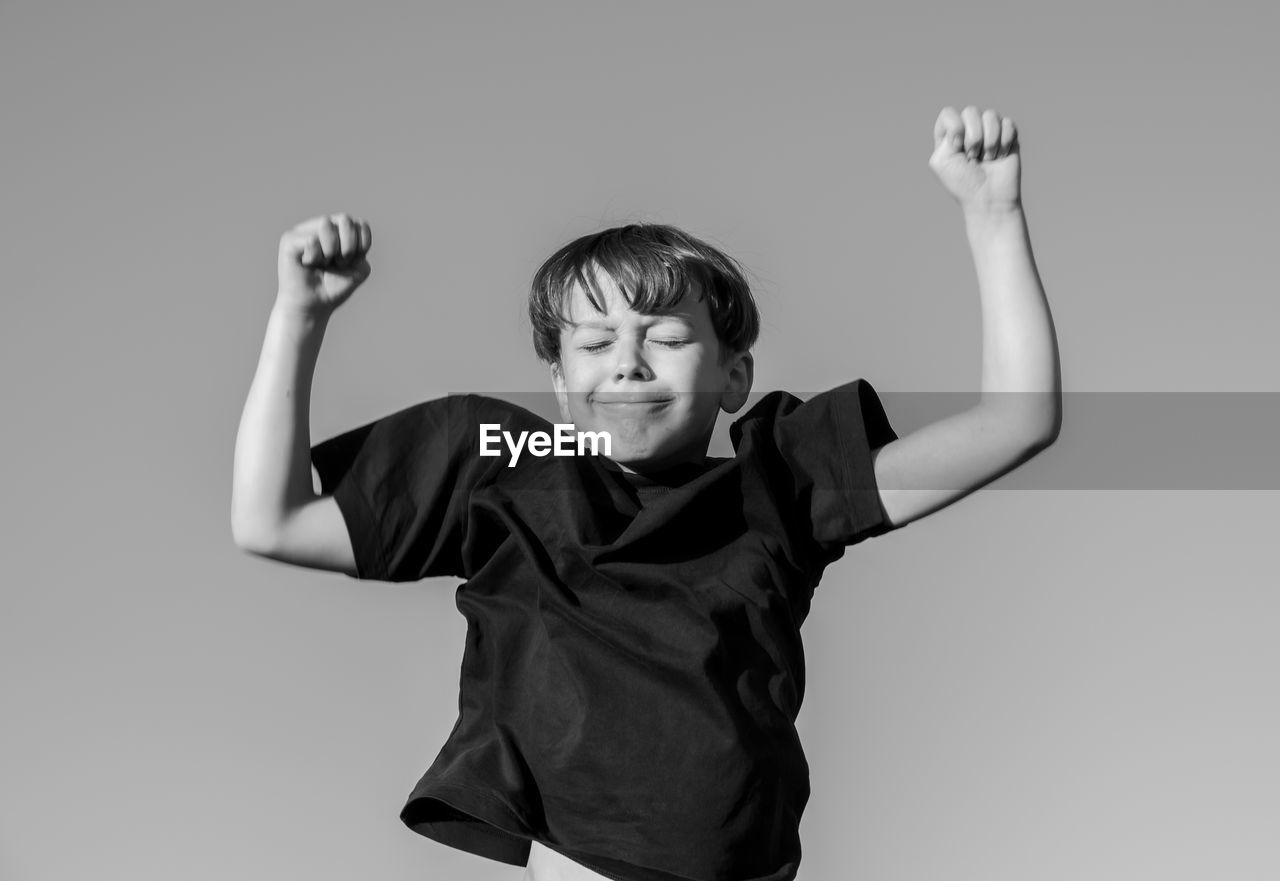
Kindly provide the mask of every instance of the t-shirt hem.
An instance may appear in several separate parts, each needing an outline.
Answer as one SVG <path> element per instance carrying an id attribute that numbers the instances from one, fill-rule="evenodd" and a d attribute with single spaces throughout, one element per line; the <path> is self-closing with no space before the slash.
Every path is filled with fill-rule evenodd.
<path id="1" fill-rule="evenodd" d="M 529 854 L 529 841 L 535 837 L 520 812 L 490 791 L 456 783 L 435 781 L 427 792 L 412 795 L 400 813 L 401 821 L 413 831 L 442 844 L 510 865 L 526 866 Z M 466 822 L 453 819 L 429 818 L 425 815 L 432 802 L 437 802 L 462 815 L 483 825 L 479 828 Z"/>
<path id="2" fill-rule="evenodd" d="M 507 864 L 521 866 L 527 865 L 532 840 L 547 847 L 614 881 L 700 881 L 693 877 L 654 867 L 633 859 L 625 859 L 575 848 L 539 835 L 516 808 L 490 790 L 446 781 L 434 781 L 427 790 L 412 796 L 401 813 L 401 820 L 412 830 L 439 843 Z M 433 801 L 446 805 L 453 810 L 485 825 L 484 829 L 462 829 L 421 817 L 425 809 Z M 619 874 L 624 865 L 627 874 Z"/>
<path id="3" fill-rule="evenodd" d="M 342 481 L 333 489 L 333 496 L 343 515 L 351 541 L 357 572 L 354 577 L 363 580 L 387 580 L 388 567 L 378 540 L 376 515 L 373 508 L 359 487 L 348 481 Z"/>
<path id="4" fill-rule="evenodd" d="M 841 467 L 844 491 L 852 521 L 851 534 L 866 538 L 879 536 L 897 528 L 888 517 L 880 498 L 880 490 L 875 478 L 873 451 L 894 438 L 877 443 L 881 439 L 872 437 L 871 426 L 866 425 L 868 414 L 863 404 L 862 387 L 871 388 L 864 379 L 836 390 L 850 393 L 836 395 L 838 427 L 837 433 L 841 450 Z M 851 438 L 864 436 L 869 440 L 865 449 L 851 443 Z"/>

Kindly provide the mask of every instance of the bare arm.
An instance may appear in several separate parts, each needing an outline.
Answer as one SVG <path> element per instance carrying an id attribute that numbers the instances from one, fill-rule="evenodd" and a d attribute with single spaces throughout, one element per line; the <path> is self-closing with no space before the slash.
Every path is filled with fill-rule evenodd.
<path id="1" fill-rule="evenodd" d="M 368 225 L 341 214 L 307 220 L 282 236 L 279 257 L 280 288 L 269 319 L 262 353 L 243 411 L 235 446 L 231 515 L 233 539 L 237 546 L 251 553 L 297 565 L 356 574 L 354 554 L 344 518 L 334 498 L 314 491 L 310 453 L 309 410 L 313 375 L 323 337 L 333 311 L 368 277 L 369 267 L 363 256 L 372 242 Z"/>
<path id="2" fill-rule="evenodd" d="M 244 407 L 236 440 L 232 502 L 232 532 L 237 546 L 252 553 L 297 565 L 355 573 L 355 562 L 350 539 L 341 513 L 332 496 L 321 496 L 314 492 L 310 456 L 309 407 L 314 370 L 328 318 L 277 303 L 271 312 L 259 364 Z"/>
<path id="3" fill-rule="evenodd" d="M 1050 311 L 1032 253 L 1020 192 L 1020 154 L 1012 121 L 989 111 L 981 116 L 970 106 L 962 116 L 947 107 L 935 127 L 936 147 L 930 164 L 964 207 L 965 224 L 979 282 L 983 327 L 982 398 L 976 407 L 933 423 L 881 447 L 875 454 L 875 475 L 885 513 L 898 526 L 940 510 L 1029 460 L 1055 441 L 1061 422 L 1061 382 L 1057 342 Z"/>

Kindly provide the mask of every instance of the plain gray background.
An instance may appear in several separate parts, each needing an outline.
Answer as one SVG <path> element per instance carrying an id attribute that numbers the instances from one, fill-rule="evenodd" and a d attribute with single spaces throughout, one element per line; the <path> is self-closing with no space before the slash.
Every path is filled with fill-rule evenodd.
<path id="1" fill-rule="evenodd" d="M 512 881 L 524 871 L 443 847 L 402 827 L 397 811 L 454 724 L 463 630 L 451 579 L 392 586 L 253 559 L 231 544 L 229 506 L 234 440 L 273 297 L 279 234 L 314 214 L 348 210 L 373 224 L 372 277 L 329 325 L 312 398 L 313 441 L 448 391 L 543 391 L 548 379 L 532 353 L 522 296 L 539 262 L 573 236 L 633 219 L 675 223 L 725 248 L 752 270 L 764 319 L 755 387 L 811 393 L 863 376 L 884 392 L 977 390 L 981 344 L 976 280 L 959 210 L 926 165 L 940 108 L 992 107 L 1019 124 L 1031 240 L 1058 330 L 1066 392 L 1277 392 L 1275 248 L 1277 225 L 1276 7 L 1268 3 L 757 3 L 25 2 L 0 3 L 0 262 L 4 291 L 3 608 L 0 612 L 0 879 L 412 879 Z M 828 571 L 805 629 L 810 681 L 800 725 L 813 772 L 800 881 L 1280 878 L 1275 472 L 1261 491 L 987 489 L 898 533 L 859 545 Z M 1068 414 L 1059 443 L 1017 476 L 1053 466 L 1085 431 Z"/>

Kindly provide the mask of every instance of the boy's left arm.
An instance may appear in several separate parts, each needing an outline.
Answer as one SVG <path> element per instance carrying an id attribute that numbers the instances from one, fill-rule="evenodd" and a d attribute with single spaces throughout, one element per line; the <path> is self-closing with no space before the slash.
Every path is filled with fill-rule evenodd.
<path id="1" fill-rule="evenodd" d="M 1061 422 L 1061 381 L 1056 338 L 1046 298 L 1033 259 L 1020 193 L 1020 151 L 1013 120 L 969 105 L 959 114 L 950 106 L 941 111 L 934 128 L 935 149 L 928 163 L 961 206 L 980 287 L 983 349 L 981 402 L 971 409 L 932 423 L 873 451 L 875 475 L 885 513 L 896 527 L 948 506 L 1036 455 L 1056 440 Z"/>

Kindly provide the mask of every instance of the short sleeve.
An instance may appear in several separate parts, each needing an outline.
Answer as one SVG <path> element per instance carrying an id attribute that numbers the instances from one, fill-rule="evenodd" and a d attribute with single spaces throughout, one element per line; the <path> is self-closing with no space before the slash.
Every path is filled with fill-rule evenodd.
<path id="1" fill-rule="evenodd" d="M 897 439 L 874 387 L 863 378 L 817 395 L 805 402 L 788 393 L 771 393 L 730 429 L 736 447 L 748 436 L 777 476 L 776 483 L 792 508 L 791 515 L 799 519 L 828 561 L 838 558 L 845 547 L 896 529 L 881 505 L 871 454 L 875 449 Z"/>
<path id="2" fill-rule="evenodd" d="M 360 579 L 400 582 L 444 575 L 461 576 L 467 502 L 472 488 L 483 472 L 475 454 L 478 444 L 473 414 L 474 396 L 456 395 L 420 403 L 328 439 L 311 447 L 311 458 L 320 478 L 322 492 L 332 494 L 346 522 Z"/>

